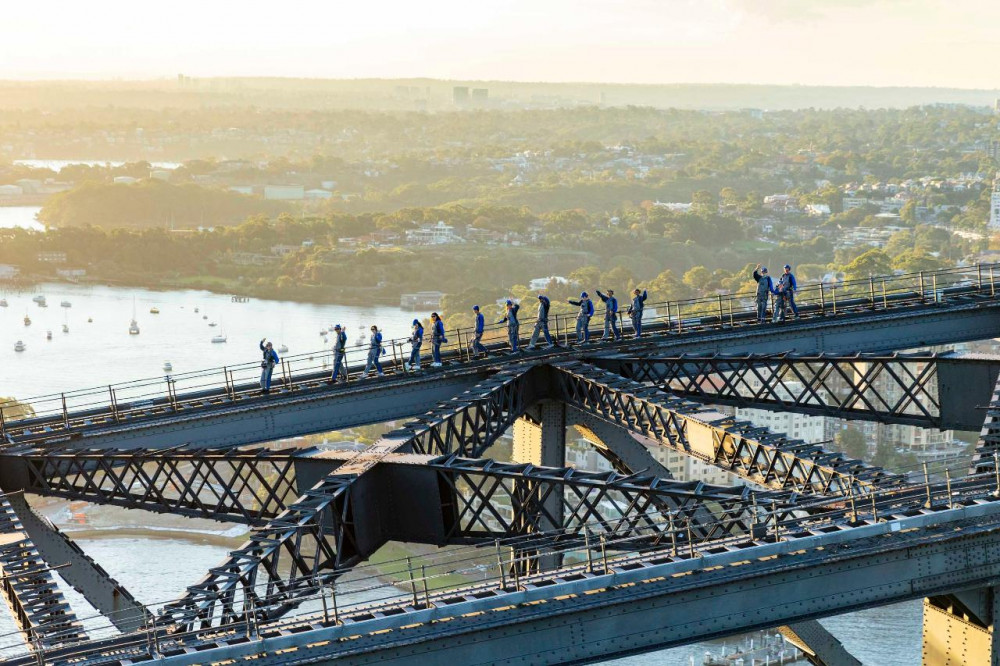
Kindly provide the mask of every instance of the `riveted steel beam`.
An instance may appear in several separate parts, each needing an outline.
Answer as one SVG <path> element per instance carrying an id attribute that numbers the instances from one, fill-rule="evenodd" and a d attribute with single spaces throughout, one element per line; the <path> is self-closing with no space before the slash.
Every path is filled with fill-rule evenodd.
<path id="1" fill-rule="evenodd" d="M 358 553 L 353 537 L 353 522 L 349 488 L 356 476 L 331 474 L 318 483 L 266 525 L 253 533 L 248 541 L 229 555 L 225 562 L 214 568 L 198 583 L 189 587 L 181 598 L 163 607 L 161 617 L 169 623 L 183 628 L 210 627 L 245 619 L 265 620 L 279 616 L 315 592 L 317 585 L 333 581 L 340 572 L 358 562 L 370 553 Z"/>
<path id="2" fill-rule="evenodd" d="M 85 641 L 88 637 L 74 613 L 55 583 L 51 566 L 43 558 L 29 536 L 5 494 L 0 494 L 0 589 L 0 595 L 6 603 L 25 642 L 37 651 L 62 644 Z"/>
<path id="3" fill-rule="evenodd" d="M 82 594 L 89 603 L 106 617 L 121 632 L 134 632 L 142 627 L 146 613 L 144 606 L 136 600 L 134 596 L 82 550 L 78 544 L 46 518 L 30 507 L 23 493 L 14 493 L 6 497 L 39 554 L 46 562 L 63 564 L 58 570 L 60 577 Z"/>

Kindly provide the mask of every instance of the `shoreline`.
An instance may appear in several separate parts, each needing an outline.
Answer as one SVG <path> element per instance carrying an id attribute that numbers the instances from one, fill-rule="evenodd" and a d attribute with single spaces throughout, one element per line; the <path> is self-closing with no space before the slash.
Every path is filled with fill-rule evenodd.
<path id="1" fill-rule="evenodd" d="M 92 527 L 80 529 L 70 529 L 68 525 L 59 529 L 72 539 L 82 541 L 104 539 L 129 538 L 139 537 L 148 539 L 171 540 L 177 540 L 195 543 L 236 548 L 247 540 L 247 535 L 231 536 L 221 533 L 217 533 L 187 530 L 176 528 L 155 529 L 135 526 L 115 527 Z"/>
<path id="2" fill-rule="evenodd" d="M 24 278 L 9 280 L 0 280 L 0 291 L 10 290 L 27 292 L 34 291 L 36 286 L 43 283 L 60 284 L 88 287 L 133 288 L 162 292 L 173 291 L 205 291 L 213 294 L 244 297 L 268 301 L 282 301 L 312 305 L 349 305 L 353 306 L 376 305 L 402 308 L 398 294 L 378 294 L 369 289 L 357 288 L 348 291 L 342 288 L 313 285 L 297 285 L 286 288 L 273 287 L 266 289 L 251 286 L 240 288 L 228 284 L 225 289 L 207 282 L 162 279 L 151 281 L 116 280 L 104 278 L 69 279 L 50 275 L 31 275 Z"/>

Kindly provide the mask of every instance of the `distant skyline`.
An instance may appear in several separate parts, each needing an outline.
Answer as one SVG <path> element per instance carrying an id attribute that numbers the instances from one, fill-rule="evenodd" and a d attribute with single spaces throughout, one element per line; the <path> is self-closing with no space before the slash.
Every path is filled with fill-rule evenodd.
<path id="1" fill-rule="evenodd" d="M 321 78 L 407 78 L 663 84 L 672 83 L 718 83 L 953 87 L 991 89 L 1000 87 L 994 64 L 1000 4 L 994 0 L 778 0 L 436 0 L 420 3 L 392 0 L 347 4 L 301 0 L 278 3 L 248 0 L 239 4 L 185 0 L 157 4 L 104 0 L 94 3 L 59 0 L 42 4 L 18 3 L 5 6 L 0 24 L 0 79 L 156 78 L 161 77 L 267 76 Z"/>

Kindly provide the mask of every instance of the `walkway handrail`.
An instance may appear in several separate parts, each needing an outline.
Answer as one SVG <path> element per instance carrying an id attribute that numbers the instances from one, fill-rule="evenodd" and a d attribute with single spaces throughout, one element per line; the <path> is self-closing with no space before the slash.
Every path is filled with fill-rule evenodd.
<path id="1" fill-rule="evenodd" d="M 236 394 L 256 388 L 260 373 L 260 360 L 246 363 L 138 379 L 102 386 L 44 395 L 0 403 L 0 437 L 15 421 L 19 428 L 61 420 L 68 426 L 70 418 L 85 419 L 90 415 L 112 414 L 115 420 L 126 417 L 131 409 L 176 409 L 178 400 L 234 398 Z M 898 306 L 940 303 L 957 296 L 969 294 L 996 296 L 1000 274 L 1000 262 L 831 283 L 816 282 L 800 286 L 795 293 L 796 304 L 807 316 L 843 314 L 846 308 L 880 310 Z M 642 329 L 651 333 L 681 333 L 696 329 L 724 328 L 756 322 L 755 290 L 750 292 L 646 303 Z M 274 384 L 292 389 L 300 380 L 314 382 L 332 370 L 332 349 L 326 349 L 285 356 L 274 370 Z M 442 355 L 464 362 L 474 358 L 469 346 L 474 336 L 473 326 L 449 328 Z M 403 365 L 409 349 L 409 337 L 382 341 L 386 354 L 381 357 L 388 373 L 405 373 Z M 561 313 L 549 315 L 549 328 L 553 338 L 566 346 L 574 341 L 576 313 Z M 352 375 L 356 376 L 368 353 L 368 343 L 347 346 L 345 359 Z M 486 327 L 482 342 L 493 349 L 506 343 L 506 326 L 490 322 Z M 18 403 L 31 407 L 34 415 L 15 420 L 11 413 Z M 598 302 L 590 330 L 603 330 L 603 313 Z M 521 338 L 526 340 L 536 319 L 522 317 Z M 623 331 L 627 317 L 622 309 L 619 314 Z M 428 343 L 424 345 L 424 358 L 429 357 Z M 430 343 L 430 330 L 425 333 L 425 342 Z"/>

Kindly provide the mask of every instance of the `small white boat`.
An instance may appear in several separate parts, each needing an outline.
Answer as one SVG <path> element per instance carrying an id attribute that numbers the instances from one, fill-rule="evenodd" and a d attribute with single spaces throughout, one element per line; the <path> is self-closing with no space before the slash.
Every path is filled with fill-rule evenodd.
<path id="1" fill-rule="evenodd" d="M 166 372 L 170 372 L 173 370 L 172 363 L 169 361 L 165 361 L 163 365 L 163 371 Z"/>
<path id="2" fill-rule="evenodd" d="M 215 322 L 211 322 L 207 325 L 210 327 L 214 327 L 217 326 L 217 323 Z"/>
<path id="3" fill-rule="evenodd" d="M 227 343 L 227 338 L 225 334 L 220 334 L 212 337 L 211 342 L 214 343 Z"/>
<path id="4" fill-rule="evenodd" d="M 200 309 L 197 307 L 194 308 L 194 313 L 199 313 Z"/>
<path id="5" fill-rule="evenodd" d="M 20 340 L 19 340 L 15 343 L 14 347 L 14 351 L 17 352 L 21 352 L 25 351 L 26 347 L 26 345 Z"/>
<path id="6" fill-rule="evenodd" d="M 135 298 L 133 298 L 133 316 L 130 323 L 129 330 L 129 335 L 136 335 L 140 334 L 140 330 L 137 322 L 136 315 Z"/>
<path id="7" fill-rule="evenodd" d="M 69 333 L 69 329 L 68 324 L 63 324 L 62 327 L 62 332 L 65 333 Z"/>
<path id="8" fill-rule="evenodd" d="M 7 299 L 0 299 L 0 307 L 8 307 L 8 302 L 5 300 Z"/>
<path id="9" fill-rule="evenodd" d="M 42 305 L 46 304 L 46 297 L 43 295 L 37 295 L 32 298 L 32 301 L 40 305 Z"/>
<path id="10" fill-rule="evenodd" d="M 159 314 L 160 312 L 160 310 L 156 307 L 155 306 L 151 308 L 149 312 L 152 314 Z"/>
<path id="11" fill-rule="evenodd" d="M 203 320 L 207 320 L 208 319 L 207 315 L 203 315 Z"/>
<path id="12" fill-rule="evenodd" d="M 24 326 L 26 326 L 26 327 L 31 325 L 31 320 L 29 316 L 25 315 L 24 320 L 23 318 Z"/>
<path id="13" fill-rule="evenodd" d="M 60 304 L 60 306 L 64 308 L 68 308 L 72 307 L 72 303 L 66 300 L 63 300 Z"/>
<path id="14" fill-rule="evenodd" d="M 328 332 L 327 330 L 323 329 L 324 330 L 320 330 L 319 335 L 322 336 L 326 336 Z"/>
<path id="15" fill-rule="evenodd" d="M 286 345 L 282 344 L 277 348 L 277 352 L 283 354 L 288 352 L 288 348 Z"/>
<path id="16" fill-rule="evenodd" d="M 50 330 L 48 330 L 46 335 L 46 339 L 48 340 L 52 340 L 52 331 Z"/>
<path id="17" fill-rule="evenodd" d="M 89 317 L 88 317 L 87 321 L 88 323 L 92 323 L 93 321 L 93 319 Z"/>

